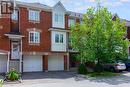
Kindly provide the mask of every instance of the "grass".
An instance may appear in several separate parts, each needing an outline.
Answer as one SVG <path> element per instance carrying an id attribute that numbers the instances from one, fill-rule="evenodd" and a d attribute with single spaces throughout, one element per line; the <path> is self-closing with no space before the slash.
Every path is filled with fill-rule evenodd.
<path id="1" fill-rule="evenodd" d="M 120 76 L 120 74 L 119 73 L 107 72 L 91 72 L 93 73 L 88 73 L 87 76 L 92 77 L 107 77 Z"/>

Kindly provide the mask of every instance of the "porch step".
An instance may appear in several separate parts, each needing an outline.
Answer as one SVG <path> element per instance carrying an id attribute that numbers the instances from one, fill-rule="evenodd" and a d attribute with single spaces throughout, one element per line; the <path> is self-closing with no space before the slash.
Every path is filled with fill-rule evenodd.
<path id="1" fill-rule="evenodd" d="M 9 65 L 9 72 L 11 69 L 15 69 L 18 73 L 19 72 L 20 62 L 21 61 L 15 60 L 10 60 Z"/>

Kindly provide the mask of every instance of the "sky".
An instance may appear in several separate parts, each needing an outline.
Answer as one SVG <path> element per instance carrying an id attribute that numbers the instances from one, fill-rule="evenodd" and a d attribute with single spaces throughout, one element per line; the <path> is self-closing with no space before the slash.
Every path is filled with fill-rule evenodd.
<path id="1" fill-rule="evenodd" d="M 81 13 L 85 13 L 87 10 L 87 8 L 92 7 L 96 7 L 97 3 L 97 0 L 18 0 L 16 1 L 31 2 L 39 2 L 43 4 L 50 5 L 48 6 L 53 6 L 59 1 L 61 1 L 67 10 L 76 12 Z M 125 19 L 130 20 L 130 0 L 100 0 L 102 6 L 107 7 L 109 11 L 113 14 L 117 13 L 119 17 Z"/>

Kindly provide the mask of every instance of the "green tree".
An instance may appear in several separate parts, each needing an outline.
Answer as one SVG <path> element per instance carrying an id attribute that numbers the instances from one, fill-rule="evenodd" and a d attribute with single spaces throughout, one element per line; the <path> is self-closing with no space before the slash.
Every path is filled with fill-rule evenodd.
<path id="1" fill-rule="evenodd" d="M 72 45 L 75 50 L 79 51 L 79 54 L 75 56 L 82 62 L 80 63 L 86 63 L 84 62 L 90 61 L 94 62 L 97 61 L 99 65 L 102 61 L 103 62 L 114 60 L 118 58 L 126 58 L 127 56 L 128 44 L 128 40 L 126 39 L 124 39 L 126 31 L 125 24 L 123 21 L 122 23 L 118 17 L 116 20 L 112 20 L 112 14 L 106 9 L 108 8 L 101 7 L 99 4 L 97 8 L 98 9 L 90 8 L 89 8 L 83 18 L 83 23 L 81 24 L 77 24 L 74 26 L 70 28 L 72 28 L 71 31 Z"/>

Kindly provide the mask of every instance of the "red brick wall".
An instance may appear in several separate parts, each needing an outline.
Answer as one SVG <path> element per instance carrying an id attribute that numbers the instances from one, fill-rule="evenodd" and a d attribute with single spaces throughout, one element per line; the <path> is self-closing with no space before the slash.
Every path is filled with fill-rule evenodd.
<path id="1" fill-rule="evenodd" d="M 67 55 L 64 55 L 64 70 L 67 70 Z"/>
<path id="2" fill-rule="evenodd" d="M 43 70 L 48 70 L 48 55 L 44 55 L 43 58 Z"/>
<path id="3" fill-rule="evenodd" d="M 8 39 L 9 38 L 4 35 L 5 34 L 7 33 L 10 32 L 10 19 L 8 18 L 0 18 L 0 27 L 1 25 L 0 30 L 0 50 L 2 50 L 9 51 L 10 49 L 10 40 Z"/>
<path id="4" fill-rule="evenodd" d="M 20 30 L 25 37 L 24 36 L 23 43 L 23 51 L 26 52 L 30 52 L 34 51 L 39 52 L 45 52 L 50 51 L 51 47 L 51 38 L 50 31 L 47 30 L 52 26 L 52 13 L 50 12 L 41 11 L 40 14 L 40 23 L 36 23 L 34 24 L 33 22 L 29 22 L 28 17 L 28 10 L 25 8 L 20 8 L 20 15 L 21 13 L 20 18 Z M 28 37 L 28 33 L 27 29 L 28 29 L 31 28 L 36 28 L 41 30 L 42 31 L 41 33 L 41 37 L 40 44 L 38 45 L 29 45 Z"/>
<path id="5" fill-rule="evenodd" d="M 80 19 L 76 18 L 76 23 L 80 23 Z"/>
<path id="6" fill-rule="evenodd" d="M 3 29 L 0 29 L 0 49 L 3 50 L 10 50 L 10 40 L 3 34 L 10 32 L 12 28 L 13 29 L 18 28 L 18 24 L 19 26 L 20 31 L 22 34 L 23 35 L 26 37 L 23 37 L 23 52 L 34 52 L 32 51 L 39 52 L 47 52 L 51 50 L 51 35 L 50 31 L 47 30 L 52 27 L 52 14 L 51 12 L 41 11 L 40 14 L 40 21 L 39 23 L 29 22 L 28 17 L 28 12 L 27 8 L 21 7 L 20 8 L 20 24 L 17 23 L 19 22 L 10 22 L 10 19 L 8 18 L 0 19 L 0 25 L 4 26 L 3 27 Z M 28 39 L 29 38 L 28 35 L 28 29 L 31 29 L 29 28 L 34 28 L 38 29 L 42 31 L 41 33 L 41 37 L 40 44 L 38 45 L 30 45 Z M 69 15 L 65 15 L 65 28 L 68 29 L 68 19 Z"/>
<path id="7" fill-rule="evenodd" d="M 65 17 L 65 29 L 69 29 L 68 23 L 69 15 L 66 14 Z"/>

